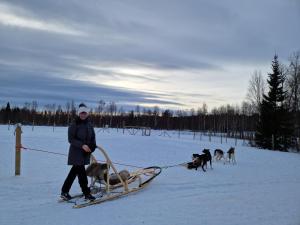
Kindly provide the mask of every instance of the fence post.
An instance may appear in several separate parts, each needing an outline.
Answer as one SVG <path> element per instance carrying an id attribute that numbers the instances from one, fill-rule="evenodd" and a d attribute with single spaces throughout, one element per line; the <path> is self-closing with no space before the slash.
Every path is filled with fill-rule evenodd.
<path id="1" fill-rule="evenodd" d="M 34 131 L 34 121 L 33 119 L 32 126 L 32 131 Z"/>
<path id="2" fill-rule="evenodd" d="M 123 135 L 125 132 L 125 121 L 123 121 Z"/>
<path id="3" fill-rule="evenodd" d="M 19 124 L 17 124 L 15 131 L 16 138 L 15 153 L 15 176 L 20 175 L 21 161 L 21 132 L 22 134 L 21 125 Z"/>

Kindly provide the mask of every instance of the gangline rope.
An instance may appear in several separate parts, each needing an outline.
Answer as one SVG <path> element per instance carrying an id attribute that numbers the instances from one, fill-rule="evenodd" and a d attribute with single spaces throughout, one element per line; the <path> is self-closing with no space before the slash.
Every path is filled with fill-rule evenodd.
<path id="1" fill-rule="evenodd" d="M 32 151 L 45 153 L 50 154 L 65 156 L 67 157 L 68 155 L 63 153 L 53 152 L 54 151 L 49 151 L 41 149 L 30 148 L 28 147 L 20 146 L 21 149 L 26 150 Z M 113 164 L 125 166 L 141 169 L 145 168 L 143 167 L 142 167 L 134 165 L 127 164 L 115 162 L 112 162 Z M 178 164 L 170 165 L 160 166 L 160 168 L 165 169 L 171 168 L 173 167 L 182 166 L 186 164 L 187 163 L 182 163 Z M 99 162 L 105 162 L 107 161 L 100 160 L 96 160 Z"/>

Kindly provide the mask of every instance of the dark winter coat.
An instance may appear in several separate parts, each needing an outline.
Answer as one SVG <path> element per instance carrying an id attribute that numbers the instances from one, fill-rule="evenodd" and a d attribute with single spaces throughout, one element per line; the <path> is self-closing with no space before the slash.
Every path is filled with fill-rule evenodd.
<path id="1" fill-rule="evenodd" d="M 94 129 L 88 117 L 86 120 L 81 120 L 78 116 L 75 121 L 71 124 L 68 130 L 68 140 L 70 144 L 69 152 L 68 157 L 68 165 L 88 165 L 90 162 L 90 153 L 85 152 L 82 148 L 83 145 L 88 145 L 92 152 L 96 150 L 96 145 L 95 134 Z"/>

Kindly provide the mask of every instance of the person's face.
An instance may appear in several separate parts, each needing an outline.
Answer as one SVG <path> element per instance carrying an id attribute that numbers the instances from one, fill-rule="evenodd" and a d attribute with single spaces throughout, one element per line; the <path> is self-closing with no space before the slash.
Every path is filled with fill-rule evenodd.
<path id="1" fill-rule="evenodd" d="M 81 120 L 85 120 L 88 116 L 89 115 L 85 112 L 81 112 L 79 115 L 79 116 Z"/>

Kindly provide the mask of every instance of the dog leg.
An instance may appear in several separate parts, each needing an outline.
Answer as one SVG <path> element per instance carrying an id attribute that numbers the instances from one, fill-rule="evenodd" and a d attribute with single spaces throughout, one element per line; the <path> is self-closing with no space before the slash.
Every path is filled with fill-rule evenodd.
<path id="1" fill-rule="evenodd" d="M 208 165 L 202 161 L 202 165 L 201 165 L 203 172 L 205 172 L 207 171 L 203 168 Z"/>
<path id="2" fill-rule="evenodd" d="M 236 164 L 235 155 L 233 155 L 232 160 L 233 160 L 233 164 Z"/>
<path id="3" fill-rule="evenodd" d="M 91 177 L 90 188 L 94 186 L 94 181 L 93 177 Z"/>

